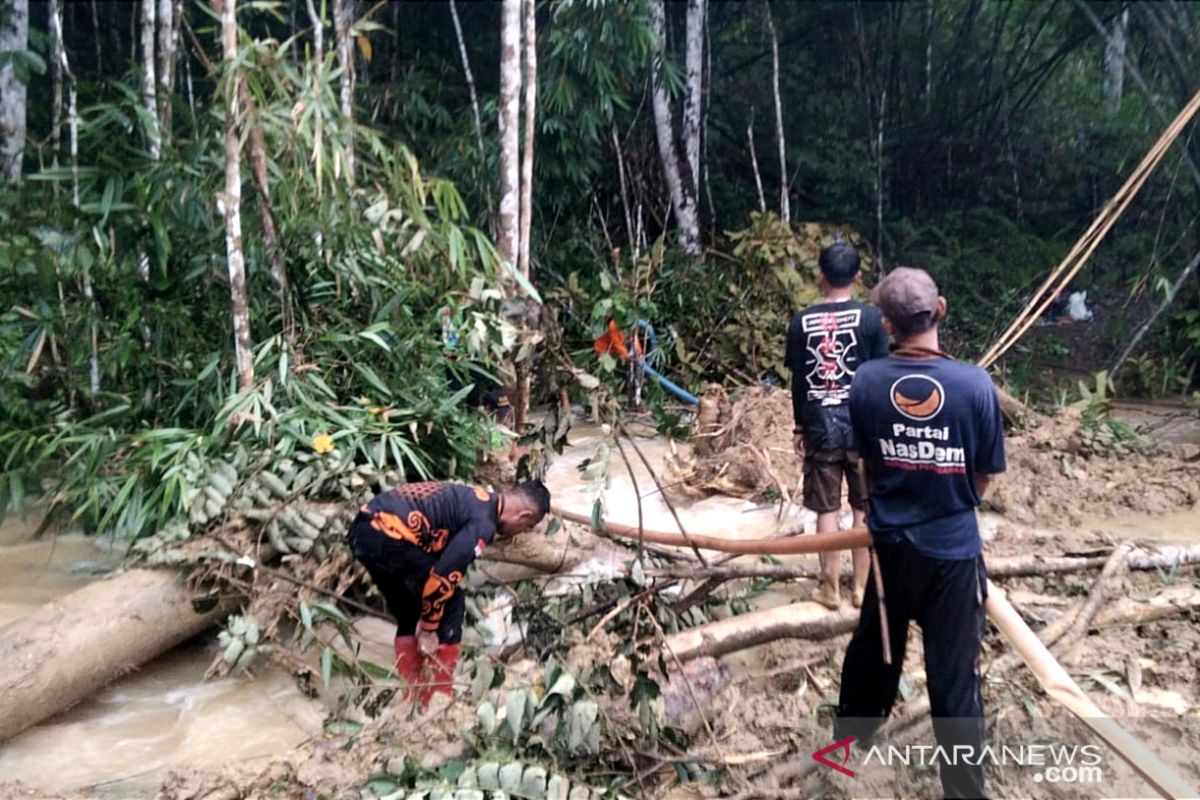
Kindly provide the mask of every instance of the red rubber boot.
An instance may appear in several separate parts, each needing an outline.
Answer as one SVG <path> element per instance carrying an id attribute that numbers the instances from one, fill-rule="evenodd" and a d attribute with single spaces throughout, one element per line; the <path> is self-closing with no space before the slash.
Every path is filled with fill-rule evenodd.
<path id="1" fill-rule="evenodd" d="M 427 707 L 434 694 L 442 694 L 452 698 L 454 693 L 453 678 L 459 655 L 460 645 L 456 644 L 439 644 L 436 656 L 426 662 L 429 677 L 428 682 L 419 696 L 419 701 L 422 708 Z"/>
<path id="2" fill-rule="evenodd" d="M 422 675 L 422 657 L 418 649 L 417 641 L 415 636 L 395 637 L 394 644 L 396 659 L 396 672 L 402 683 L 407 687 L 404 694 L 405 701 L 410 701 L 417 698 L 422 690 L 420 686 Z"/>

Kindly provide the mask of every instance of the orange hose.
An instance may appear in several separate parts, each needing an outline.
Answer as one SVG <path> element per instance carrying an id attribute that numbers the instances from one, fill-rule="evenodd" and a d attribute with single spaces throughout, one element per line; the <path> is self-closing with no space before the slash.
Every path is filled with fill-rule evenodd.
<path id="1" fill-rule="evenodd" d="M 797 536 L 801 531 L 789 531 L 777 538 L 739 540 L 690 534 L 686 538 L 681 534 L 642 529 L 640 536 L 642 541 L 653 544 L 696 548 L 736 554 L 757 555 L 790 555 L 840 551 L 869 546 L 869 535 L 864 525 L 844 531 Z M 638 527 L 602 522 L 603 530 L 611 536 L 636 540 L 640 537 Z M 559 509 L 551 510 L 562 519 L 590 526 L 592 521 L 589 516 Z"/>

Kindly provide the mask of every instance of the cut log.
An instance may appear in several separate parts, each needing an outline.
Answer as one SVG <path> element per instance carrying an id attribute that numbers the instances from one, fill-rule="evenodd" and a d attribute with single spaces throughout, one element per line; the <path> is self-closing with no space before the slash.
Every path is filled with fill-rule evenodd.
<path id="1" fill-rule="evenodd" d="M 1124 625 L 1138 625 L 1177 615 L 1186 611 L 1200 608 L 1200 588 L 1192 586 L 1178 586 L 1168 588 L 1148 601 L 1140 602 L 1127 598 L 1123 598 L 1100 612 L 1095 618 L 1094 627 L 1112 627 Z"/>
<path id="2" fill-rule="evenodd" d="M 44 606 L 0 629 L 0 742 L 66 709 L 108 684 L 220 621 L 237 606 L 235 598 L 204 597 L 201 592 L 186 587 L 176 572 L 136 568 L 111 579 L 98 581 Z"/>
<path id="3" fill-rule="evenodd" d="M 716 657 L 782 638 L 827 639 L 853 630 L 859 618 L 859 610 L 850 607 L 833 612 L 816 602 L 800 602 L 765 610 L 739 615 L 679 632 L 667 637 L 664 644 L 681 662 L 707 656 Z"/>

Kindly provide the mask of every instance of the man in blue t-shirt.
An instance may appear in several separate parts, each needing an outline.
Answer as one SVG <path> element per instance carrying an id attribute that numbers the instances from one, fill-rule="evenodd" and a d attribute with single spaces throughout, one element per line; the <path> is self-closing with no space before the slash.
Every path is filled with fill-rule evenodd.
<path id="1" fill-rule="evenodd" d="M 869 487 L 868 522 L 885 598 L 890 664 L 883 657 L 882 617 L 874 580 L 868 583 L 859 623 L 845 655 L 835 737 L 869 738 L 891 711 L 900 679 L 910 620 L 921 626 L 931 711 L 938 743 L 950 753 L 953 745 L 972 747 L 976 757 L 981 752 L 983 731 L 981 690 L 977 664 L 985 622 L 986 575 L 975 510 L 991 476 L 1005 470 L 1003 427 L 997 394 L 986 371 L 954 360 L 939 351 L 938 326 L 947 308 L 932 278 L 922 270 L 898 267 L 877 286 L 874 297 L 896 346 L 890 358 L 868 361 L 857 370 L 850 392 L 850 413 Z M 984 798 L 983 770 L 962 760 L 941 766 L 940 776 L 946 797 Z"/>

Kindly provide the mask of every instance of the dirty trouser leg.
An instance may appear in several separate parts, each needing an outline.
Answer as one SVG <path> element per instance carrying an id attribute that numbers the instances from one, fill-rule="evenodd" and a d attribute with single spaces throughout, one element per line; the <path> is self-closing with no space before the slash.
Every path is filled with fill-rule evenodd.
<path id="1" fill-rule="evenodd" d="M 922 627 L 925 659 L 934 729 L 937 742 L 948 753 L 954 753 L 954 746 L 971 748 L 972 760 L 977 760 L 983 744 L 984 723 L 978 661 L 986 620 L 984 602 L 986 595 L 986 578 L 982 558 L 954 561 L 931 560 L 934 565 L 923 608 L 918 620 Z M 985 798 L 983 766 L 966 763 L 960 757 L 955 764 L 940 766 L 940 776 L 945 798 Z"/>
<path id="2" fill-rule="evenodd" d="M 835 741 L 853 735 L 858 743 L 872 736 L 890 713 L 896 696 L 906 647 L 909 615 L 905 587 L 913 582 L 905 579 L 904 564 L 907 559 L 906 548 L 886 546 L 877 548 L 884 586 L 891 652 L 891 664 L 884 664 L 878 596 L 873 577 L 868 580 L 858 626 L 847 649 L 842 670 L 838 711 L 834 726 Z"/>

